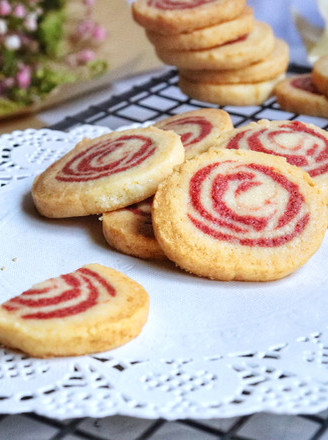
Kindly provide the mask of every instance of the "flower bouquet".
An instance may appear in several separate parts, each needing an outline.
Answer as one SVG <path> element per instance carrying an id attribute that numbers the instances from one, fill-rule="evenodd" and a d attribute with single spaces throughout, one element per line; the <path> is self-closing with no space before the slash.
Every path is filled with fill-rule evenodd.
<path id="1" fill-rule="evenodd" d="M 107 69 L 107 61 L 97 58 L 97 48 L 106 38 L 106 30 L 93 20 L 94 0 L 0 0 L 0 118 L 38 108 L 47 98 L 55 93 L 61 85 L 87 80 L 103 74 Z"/>

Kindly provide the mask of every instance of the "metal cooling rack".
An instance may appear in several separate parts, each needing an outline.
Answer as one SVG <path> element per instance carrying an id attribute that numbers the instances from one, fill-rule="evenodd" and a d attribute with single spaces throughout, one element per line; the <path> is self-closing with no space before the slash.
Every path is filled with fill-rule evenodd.
<path id="1" fill-rule="evenodd" d="M 174 439 L 191 440 L 266 440 L 274 438 L 281 440 L 328 440 L 328 411 L 315 415 L 287 416 L 261 413 L 249 416 L 229 419 L 197 420 L 187 420 L 172 422 L 160 420 L 155 421 L 117 416 L 95 419 L 89 418 L 59 421 L 32 414 L 0 416 L 0 440 L 19 440 L 27 438 L 45 440 L 77 440 L 81 439 L 98 440 L 170 440 Z M 177 87 L 178 77 L 176 70 L 172 70 L 149 80 L 145 84 L 137 86 L 126 92 L 69 117 L 51 127 L 58 130 L 68 130 L 83 124 L 103 125 L 113 129 L 136 122 L 141 123 L 151 120 L 155 120 L 199 108 L 211 107 L 216 108 L 217 106 L 187 98 Z M 310 117 L 281 111 L 273 98 L 261 106 L 245 107 L 222 107 L 230 113 L 235 127 L 264 118 L 298 120 L 315 123 L 324 129 L 328 129 L 327 119 Z M 288 70 L 293 73 L 305 73 L 309 69 L 292 64 Z"/>

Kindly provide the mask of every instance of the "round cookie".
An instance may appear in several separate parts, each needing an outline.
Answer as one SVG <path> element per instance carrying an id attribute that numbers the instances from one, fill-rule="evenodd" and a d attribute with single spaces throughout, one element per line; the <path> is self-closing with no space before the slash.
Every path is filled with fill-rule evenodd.
<path id="1" fill-rule="evenodd" d="M 118 209 L 145 199 L 155 193 L 158 185 L 165 177 L 171 173 L 175 165 L 182 163 L 184 159 L 184 150 L 179 136 L 175 133 L 161 130 L 155 127 L 143 128 L 110 133 L 94 139 L 86 139 L 79 143 L 74 149 L 52 165 L 35 179 L 32 190 L 32 194 L 35 205 L 41 214 L 47 217 L 56 218 L 78 216 L 101 213 Z"/>
<path id="2" fill-rule="evenodd" d="M 273 94 L 274 87 L 282 78 L 281 74 L 280 76 L 272 80 L 255 83 L 243 84 L 220 84 L 200 83 L 192 82 L 181 76 L 180 75 L 179 85 L 180 89 L 187 95 L 193 98 L 201 101 L 208 102 L 223 106 L 228 105 L 242 106 L 249 105 L 257 105 L 261 104 Z"/>
<path id="3" fill-rule="evenodd" d="M 164 35 L 154 31 L 146 31 L 148 38 L 155 46 L 164 50 L 193 50 L 206 49 L 221 45 L 233 40 L 237 39 L 242 36 L 251 32 L 254 27 L 254 17 L 252 9 L 248 7 L 246 7 L 239 16 L 231 20 L 187 33 L 188 32 L 170 35 Z"/>
<path id="4" fill-rule="evenodd" d="M 164 63 L 176 66 L 180 69 L 199 70 L 224 70 L 241 68 L 264 59 L 272 53 L 275 43 L 273 32 L 270 26 L 265 23 L 257 21 L 252 32 L 238 39 L 217 47 L 205 50 L 186 51 L 170 50 L 166 50 L 156 47 L 156 51 L 158 56 Z"/>
<path id="5" fill-rule="evenodd" d="M 220 151 L 209 151 L 183 164 L 161 184 L 155 196 L 152 210 L 154 231 L 160 245 L 167 256 L 183 269 L 197 275 L 219 280 L 235 280 L 266 281 L 282 278 L 302 266 L 321 245 L 328 222 L 327 207 L 320 191 L 308 174 L 299 168 L 289 165 L 283 158 L 251 151 L 222 150 Z"/>
<path id="6" fill-rule="evenodd" d="M 102 227 L 104 236 L 109 245 L 123 253 L 145 259 L 164 259 L 166 258 L 157 241 L 154 235 L 152 224 L 151 209 L 153 199 L 152 197 L 146 200 L 122 209 L 115 211 L 102 214 Z"/>
<path id="7" fill-rule="evenodd" d="M 321 93 L 326 96 L 328 96 L 328 55 L 325 55 L 320 58 L 314 63 L 313 67 L 312 76 L 312 80 L 317 90 Z"/>
<path id="8" fill-rule="evenodd" d="M 185 150 L 185 158 L 189 159 L 209 149 L 221 134 L 222 132 L 233 129 L 233 125 L 229 114 L 223 110 L 215 109 L 202 109 L 198 110 L 187 112 L 162 120 L 154 125 L 163 130 L 171 130 L 181 136 L 181 140 Z"/>
<path id="9" fill-rule="evenodd" d="M 284 81 L 279 82 L 276 86 L 274 91 L 276 95 L 277 101 L 282 109 L 295 113 L 328 118 L 328 99 L 317 90 L 313 83 L 311 74 L 303 74 L 286 78 Z"/>
<path id="10" fill-rule="evenodd" d="M 188 32 L 215 24 L 231 20 L 236 17 L 242 12 L 246 5 L 246 0 L 136 0 L 132 5 L 132 11 L 134 19 L 142 26 L 153 31 L 164 34 L 175 34 L 183 32 Z"/>
<path id="11" fill-rule="evenodd" d="M 305 170 L 322 189 L 328 203 L 328 132 L 312 124 L 305 123 L 298 121 L 274 121 L 262 120 L 257 123 L 253 122 L 246 126 L 221 135 L 215 148 L 219 148 L 251 150 L 284 157 L 291 165 L 298 166 Z"/>
<path id="12" fill-rule="evenodd" d="M 62 275 L 37 284 L 20 295 L 8 301 L 0 306 L 0 342 L 9 347 L 17 349 L 36 357 L 73 356 L 110 350 L 126 343 L 138 335 L 146 321 L 148 316 L 149 300 L 147 293 L 140 285 L 121 273 L 98 264 L 89 264 L 69 274 Z"/>
<path id="13" fill-rule="evenodd" d="M 181 70 L 180 73 L 182 76 L 190 81 L 203 83 L 216 84 L 236 84 L 240 83 L 244 84 L 261 82 L 270 80 L 275 78 L 283 73 L 287 70 L 289 57 L 289 49 L 287 44 L 281 39 L 275 39 L 275 46 L 273 52 L 265 59 L 261 61 L 239 69 L 229 70 L 221 70 L 217 71 L 213 70 Z"/>

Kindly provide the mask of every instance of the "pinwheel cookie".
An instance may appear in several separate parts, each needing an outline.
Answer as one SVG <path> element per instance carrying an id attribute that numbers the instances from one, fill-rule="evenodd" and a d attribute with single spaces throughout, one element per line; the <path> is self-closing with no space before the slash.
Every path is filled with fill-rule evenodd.
<path id="1" fill-rule="evenodd" d="M 241 280 L 264 281 L 282 278 L 303 265 L 319 247 L 323 239 L 327 225 L 327 208 L 320 190 L 302 169 L 289 165 L 283 158 L 251 151 L 220 150 L 207 152 L 183 164 L 161 184 L 155 196 L 152 213 L 154 230 L 160 245 L 167 256 L 182 268 L 197 275 L 220 280 Z"/>
<path id="2" fill-rule="evenodd" d="M 221 70 L 217 71 L 213 70 L 181 70 L 180 72 L 181 76 L 190 81 L 198 83 L 219 84 L 240 84 L 256 83 L 273 79 L 284 73 L 288 67 L 289 53 L 288 45 L 282 39 L 275 39 L 275 46 L 273 52 L 266 58 L 258 62 L 239 69 L 229 70 Z"/>
<path id="3" fill-rule="evenodd" d="M 136 0 L 132 6 L 133 17 L 138 23 L 147 29 L 164 34 L 175 34 L 185 32 L 189 32 L 195 29 L 202 28 L 230 20 L 238 16 L 243 10 L 246 4 L 246 0 L 149 0 Z"/>
<path id="4" fill-rule="evenodd" d="M 321 94 L 313 83 L 311 74 L 304 74 L 287 78 L 277 84 L 274 91 L 276 95 L 278 103 L 282 109 L 292 112 L 321 117 L 328 117 L 328 100 L 325 95 Z"/>
<path id="5" fill-rule="evenodd" d="M 154 235 L 152 224 L 151 209 L 153 199 L 152 197 L 146 200 L 122 209 L 115 211 L 102 214 L 102 223 L 103 233 L 107 242 L 114 248 L 126 254 L 146 259 L 162 259 L 166 258 L 157 241 Z"/>
<path id="6" fill-rule="evenodd" d="M 156 127 L 165 130 L 171 130 L 181 136 L 181 140 L 185 150 L 185 156 L 187 160 L 207 150 L 214 144 L 222 132 L 233 129 L 233 125 L 229 114 L 223 110 L 215 109 L 201 109 L 198 110 L 187 112 L 165 119 L 155 124 Z"/>
<path id="7" fill-rule="evenodd" d="M 148 314 L 149 300 L 146 291 L 137 283 L 119 272 L 97 264 L 89 264 L 71 273 L 60 276 L 35 285 L 29 290 L 10 300 L 0 306 L 0 342 L 9 347 L 19 349 L 33 356 L 44 357 L 82 355 L 112 349 L 124 344 L 137 336 L 140 332 L 147 319 Z"/>
<path id="8" fill-rule="evenodd" d="M 183 162 L 184 158 L 184 149 L 179 136 L 175 133 L 161 130 L 155 127 L 137 129 L 111 133 L 92 140 L 86 139 L 81 142 L 71 151 L 36 178 L 33 185 L 32 194 L 35 205 L 42 215 L 55 218 L 78 216 L 101 213 L 114 210 L 141 201 L 154 194 L 159 183 L 172 172 L 174 166 Z"/>
<path id="9" fill-rule="evenodd" d="M 264 153 L 282 156 L 292 165 L 302 167 L 313 179 L 321 188 L 328 203 L 328 133 L 324 130 L 312 124 L 305 123 L 298 121 L 274 121 L 262 120 L 257 123 L 253 122 L 246 126 L 221 135 L 216 148 L 236 149 L 251 150 Z"/>
<path id="10" fill-rule="evenodd" d="M 187 95 L 193 98 L 201 101 L 208 102 L 223 106 L 228 105 L 244 106 L 245 105 L 260 105 L 272 95 L 275 86 L 284 76 L 280 76 L 271 80 L 254 83 L 224 84 L 215 84 L 190 81 L 182 76 L 180 76 L 179 85 L 180 89 Z"/>
<path id="11" fill-rule="evenodd" d="M 174 65 L 180 69 L 201 70 L 222 70 L 242 68 L 246 66 L 264 59 L 272 53 L 275 43 L 273 32 L 268 24 L 261 22 L 256 22 L 253 31 L 243 37 L 220 46 L 204 50 L 192 50 L 187 51 L 173 50 L 169 50 L 156 47 L 157 54 L 164 63 Z"/>
<path id="12" fill-rule="evenodd" d="M 254 17 L 252 9 L 248 7 L 246 7 L 241 14 L 231 20 L 208 27 L 195 30 L 191 32 L 186 32 L 170 35 L 164 35 L 157 32 L 159 31 L 147 31 L 147 35 L 149 39 L 156 47 L 168 50 L 191 50 L 206 49 L 221 45 L 250 33 L 254 27 Z"/>

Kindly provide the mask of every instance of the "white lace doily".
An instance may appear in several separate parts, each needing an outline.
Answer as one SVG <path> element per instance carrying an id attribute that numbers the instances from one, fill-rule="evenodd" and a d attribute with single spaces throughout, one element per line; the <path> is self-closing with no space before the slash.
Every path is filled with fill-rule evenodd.
<path id="1" fill-rule="evenodd" d="M 46 129 L 18 131 L 0 137 L 0 244 L 0 303 L 18 294 L 36 282 L 74 270 L 86 263 L 95 262 L 116 268 L 142 284 L 149 293 L 151 302 L 149 320 L 139 337 L 125 346 L 110 352 L 91 356 L 45 360 L 34 359 L 0 347 L 0 413 L 14 413 L 33 411 L 50 417 L 63 418 L 122 414 L 148 418 L 206 418 L 235 416 L 263 410 L 284 413 L 315 413 L 328 407 L 328 345 L 327 312 L 328 308 L 327 281 L 328 244 L 327 240 L 306 265 L 291 276 L 279 281 L 266 283 L 223 283 L 195 277 L 177 269 L 173 264 L 147 262 L 117 253 L 107 246 L 102 236 L 98 216 L 74 219 L 51 220 L 39 217 L 29 196 L 33 177 L 75 145 L 82 137 L 94 137 L 110 130 L 102 127 L 82 126 L 67 134 Z"/>

